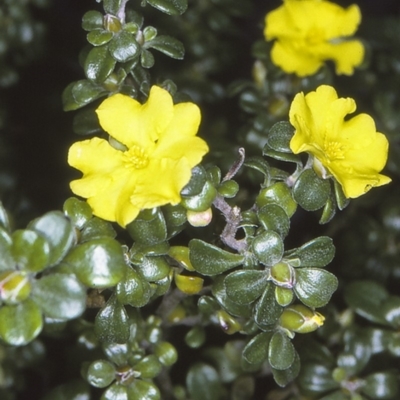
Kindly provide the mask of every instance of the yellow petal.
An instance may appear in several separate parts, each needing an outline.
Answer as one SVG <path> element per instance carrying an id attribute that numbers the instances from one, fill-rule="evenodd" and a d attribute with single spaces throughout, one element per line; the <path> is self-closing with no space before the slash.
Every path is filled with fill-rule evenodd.
<path id="1" fill-rule="evenodd" d="M 161 133 L 169 123 L 173 115 L 173 104 L 171 95 L 165 90 L 157 86 L 153 86 L 150 91 L 149 97 L 146 103 L 142 104 L 126 95 L 116 94 L 103 101 L 96 111 L 102 128 L 113 137 L 125 145 L 129 148 L 135 145 L 145 149 L 151 148 Z"/>
<path id="2" fill-rule="evenodd" d="M 174 115 L 170 123 L 161 136 L 152 154 L 152 158 L 168 158 L 178 160 L 182 158 L 186 158 L 192 167 L 198 164 L 202 158 L 208 151 L 208 147 L 205 141 L 195 136 L 197 133 L 201 118 L 200 111 L 197 106 L 192 103 L 181 103 L 174 106 Z"/>

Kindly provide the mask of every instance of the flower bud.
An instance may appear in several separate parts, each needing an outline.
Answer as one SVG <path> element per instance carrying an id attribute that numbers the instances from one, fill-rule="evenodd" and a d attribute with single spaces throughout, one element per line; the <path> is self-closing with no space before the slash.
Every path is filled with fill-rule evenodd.
<path id="1" fill-rule="evenodd" d="M 103 24 L 105 29 L 108 31 L 116 33 L 120 31 L 122 28 L 121 22 L 120 21 L 117 17 L 110 14 L 106 14 L 104 17 Z"/>
<path id="2" fill-rule="evenodd" d="M 288 264 L 284 262 L 279 262 L 271 267 L 271 278 L 274 283 L 278 286 L 290 289 L 294 287 L 295 283 L 295 274 L 292 267 Z"/>
<path id="3" fill-rule="evenodd" d="M 188 210 L 186 215 L 187 217 L 187 222 L 194 227 L 204 227 L 208 225 L 211 222 L 212 218 L 212 211 L 211 207 L 206 210 L 201 212 L 199 212 Z"/>
<path id="4" fill-rule="evenodd" d="M 31 286 L 28 274 L 22 271 L 7 271 L 0 274 L 0 298 L 4 303 L 9 304 L 16 304 L 21 302 L 25 300 L 30 295 L 31 291 Z"/>
<path id="5" fill-rule="evenodd" d="M 279 322 L 281 327 L 297 333 L 309 333 L 314 331 L 324 324 L 325 317 L 321 314 L 312 310 L 305 306 L 301 304 L 298 304 L 287 307 L 280 316 Z"/>

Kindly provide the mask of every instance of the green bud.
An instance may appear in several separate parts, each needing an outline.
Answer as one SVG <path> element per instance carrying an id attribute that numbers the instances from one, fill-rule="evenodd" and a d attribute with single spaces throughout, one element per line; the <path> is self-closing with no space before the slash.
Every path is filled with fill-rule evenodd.
<path id="1" fill-rule="evenodd" d="M 229 314 L 225 311 L 220 309 L 217 313 L 217 317 L 221 328 L 224 332 L 230 335 L 231 335 L 237 332 L 242 328 L 240 323 Z"/>
<path id="2" fill-rule="evenodd" d="M 26 272 L 20 271 L 7 271 L 0 274 L 0 299 L 5 303 L 10 305 L 17 304 L 23 301 L 28 298 L 31 292 L 31 284 L 29 280 L 29 276 Z"/>
<path id="3" fill-rule="evenodd" d="M 278 286 L 290 289 L 294 287 L 295 283 L 295 274 L 292 267 L 288 264 L 284 262 L 279 262 L 271 267 L 270 274 L 271 272 L 271 280 Z"/>
<path id="4" fill-rule="evenodd" d="M 302 333 L 308 333 L 314 331 L 324 324 L 325 317 L 321 314 L 312 310 L 305 306 L 300 304 L 298 304 L 287 307 L 280 316 L 279 323 L 281 327 L 293 332 Z"/>
<path id="5" fill-rule="evenodd" d="M 111 32 L 117 33 L 118 32 L 122 29 L 122 26 L 120 20 L 116 17 L 110 14 L 106 14 L 104 17 L 103 24 L 105 29 Z"/>
<path id="6" fill-rule="evenodd" d="M 151 26 L 149 26 L 145 28 L 144 27 L 143 34 L 145 41 L 149 41 L 153 39 L 157 36 L 157 29 Z"/>
<path id="7" fill-rule="evenodd" d="M 91 385 L 98 388 L 103 388 L 109 385 L 115 378 L 115 369 L 113 365 L 109 361 L 103 360 L 96 360 L 90 364 L 86 373 L 86 378 Z"/>
<path id="8" fill-rule="evenodd" d="M 186 294 L 191 295 L 199 293 L 202 289 L 203 287 L 204 279 L 200 278 L 200 277 L 184 275 L 179 274 L 175 274 L 174 277 L 175 283 L 178 289 L 182 292 Z"/>
<path id="9" fill-rule="evenodd" d="M 178 354 L 176 349 L 171 343 L 167 342 L 160 342 L 155 345 L 154 349 L 154 353 L 158 358 L 161 363 L 165 366 L 170 366 L 177 362 L 178 356 Z"/>
<path id="10" fill-rule="evenodd" d="M 190 347 L 193 348 L 198 348 L 202 346 L 205 341 L 206 338 L 204 328 L 201 326 L 195 326 L 187 332 L 184 339 L 186 344 Z"/>
<path id="11" fill-rule="evenodd" d="M 161 372 L 162 366 L 162 365 L 158 359 L 155 355 L 151 354 L 141 359 L 134 367 L 135 371 L 139 372 L 140 373 L 140 377 L 146 379 L 150 379 L 154 378 Z"/>

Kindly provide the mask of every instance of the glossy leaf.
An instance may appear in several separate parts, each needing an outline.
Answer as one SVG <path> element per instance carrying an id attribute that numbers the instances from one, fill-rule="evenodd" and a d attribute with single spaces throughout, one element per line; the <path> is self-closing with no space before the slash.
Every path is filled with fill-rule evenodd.
<path id="1" fill-rule="evenodd" d="M 224 283 L 227 294 L 231 300 L 238 304 L 248 304 L 260 297 L 263 292 L 268 279 L 268 275 L 265 271 L 253 270 L 240 270 L 231 273 L 226 277 Z"/>
<path id="2" fill-rule="evenodd" d="M 27 299 L 26 301 L 14 306 L 2 306 L 0 309 L 0 338 L 9 345 L 16 346 L 20 346 L 25 345 L 30 342 L 38 336 L 42 329 L 43 324 L 42 315 L 39 308 L 32 299 Z"/>
<path id="3" fill-rule="evenodd" d="M 114 380 L 116 376 L 116 372 L 115 368 L 113 364 L 106 360 L 96 360 L 89 365 L 86 374 L 86 378 L 91 385 L 98 388 L 103 388 L 108 386 Z"/>
<path id="4" fill-rule="evenodd" d="M 156 385 L 151 382 L 137 379 L 133 384 L 128 387 L 128 400 L 138 399 L 149 400 L 161 400 L 161 395 Z M 113 399 L 116 400 L 115 396 Z"/>
<path id="5" fill-rule="evenodd" d="M 271 204 L 275 204 L 283 208 L 289 218 L 294 214 L 297 208 L 297 204 L 293 199 L 291 191 L 287 185 L 283 182 L 277 182 L 261 190 L 259 194 L 256 198 L 256 205 L 260 208 L 266 205 Z"/>
<path id="6" fill-rule="evenodd" d="M 294 289 L 296 295 L 306 306 L 317 308 L 325 306 L 329 301 L 332 295 L 336 290 L 338 286 L 338 281 L 336 277 L 326 270 L 315 268 L 301 268 L 296 270 L 296 283 Z"/>
<path id="7" fill-rule="evenodd" d="M 258 218 L 261 225 L 265 230 L 270 230 L 274 231 L 279 234 L 282 238 L 286 237 L 289 232 L 290 224 L 290 220 L 287 214 L 284 209 L 280 206 L 276 204 L 267 204 L 259 209 L 257 213 Z"/>
<path id="8" fill-rule="evenodd" d="M 262 332 L 253 337 L 246 345 L 243 351 L 243 356 L 247 362 L 251 364 L 260 365 L 267 359 L 268 355 L 268 350 L 270 341 L 272 336 L 272 332 Z"/>
<path id="9" fill-rule="evenodd" d="M 91 31 L 95 29 L 99 29 L 102 28 L 103 24 L 103 15 L 98 11 L 97 11 L 92 10 L 85 13 L 82 18 L 82 28 L 87 31 Z"/>
<path id="10" fill-rule="evenodd" d="M 85 73 L 87 78 L 97 83 L 102 83 L 113 72 L 116 62 L 116 58 L 112 57 L 108 49 L 108 45 L 101 46 L 95 47 L 91 49 L 86 58 L 84 63 L 84 67 Z"/>
<path id="11" fill-rule="evenodd" d="M 282 331 L 276 331 L 271 338 L 269 345 L 268 354 L 268 360 L 272 368 L 279 370 L 285 370 L 291 367 L 295 359 L 295 350 L 293 345 L 287 334 Z"/>
<path id="12" fill-rule="evenodd" d="M 254 317 L 256 322 L 261 328 L 266 329 L 270 328 L 279 318 L 283 310 L 283 309 L 277 302 L 275 298 L 275 285 L 270 282 L 266 284 L 266 288 L 261 298 L 256 304 L 254 308 Z"/>
<path id="13" fill-rule="evenodd" d="M 64 260 L 64 262 L 73 267 L 76 274 L 80 281 L 89 287 L 98 288 L 103 288 L 115 286 L 124 276 L 127 268 L 121 246 L 118 242 L 110 238 L 102 238 L 92 240 L 81 244 L 72 249 Z"/>
<path id="14" fill-rule="evenodd" d="M 39 279 L 34 283 L 32 291 L 32 299 L 38 304 L 42 311 L 47 317 L 61 319 L 71 319 L 79 317 L 86 310 L 86 289 L 77 279 L 74 275 L 59 274 L 55 273 L 50 275 L 44 276 Z"/>
<path id="15" fill-rule="evenodd" d="M 66 216 L 71 219 L 74 225 L 80 230 L 88 220 L 89 221 L 93 216 L 91 207 L 89 206 L 87 202 L 78 199 L 74 197 L 70 197 L 64 202 L 63 209 Z"/>
<path id="16" fill-rule="evenodd" d="M 135 38 L 135 36 L 125 31 L 121 31 L 115 35 L 111 42 L 109 44 L 108 48 L 111 55 L 117 62 L 123 63 L 132 60 L 140 55 L 140 48 Z"/>
<path id="17" fill-rule="evenodd" d="M 204 275 L 209 275 L 211 276 L 219 274 L 242 264 L 244 260 L 244 256 L 228 252 L 203 241 L 197 239 L 193 239 L 189 242 L 190 256 L 190 260 L 194 269 L 198 272 Z"/>
<path id="18" fill-rule="evenodd" d="M 95 320 L 95 333 L 101 342 L 116 343 L 124 343 L 128 340 L 130 332 L 129 325 L 129 318 L 124 308 L 117 300 L 115 296 L 111 296 L 105 306 L 97 313 Z"/>
<path id="19" fill-rule="evenodd" d="M 142 307 L 148 303 L 152 294 L 151 286 L 145 278 L 138 272 L 132 268 L 127 268 L 126 274 L 123 280 L 117 284 L 115 292 L 119 302 L 123 304 L 128 304 L 134 307 Z"/>
<path id="20" fill-rule="evenodd" d="M 143 48 L 152 48 L 159 51 L 168 56 L 172 58 L 180 60 L 184 58 L 184 53 L 185 53 L 183 44 L 178 40 L 173 37 L 164 35 L 159 35 L 153 39 L 146 42 Z"/>
<path id="21" fill-rule="evenodd" d="M 87 38 L 88 42 L 94 46 L 100 46 L 108 43 L 113 37 L 113 33 L 109 31 L 102 29 L 97 29 L 90 31 L 87 36 Z"/>
<path id="22" fill-rule="evenodd" d="M 365 380 L 365 384 L 363 386 L 361 390 L 363 394 L 367 395 L 370 399 L 393 399 L 398 398 L 399 394 L 399 389 L 398 374 L 389 370 L 388 372 L 380 372 L 368 375 Z"/>
<path id="23" fill-rule="evenodd" d="M 15 262 L 11 252 L 12 244 L 12 239 L 8 232 L 7 233 L 4 229 L 0 228 L 0 255 L 1 253 L 0 262 L 0 271 L 12 270 L 15 266 Z"/>
<path id="24" fill-rule="evenodd" d="M 295 357 L 294 361 L 291 366 L 287 369 L 283 370 L 279 370 L 274 368 L 271 368 L 274 379 L 277 384 L 282 387 L 285 387 L 297 377 L 300 371 L 301 364 L 300 363 L 300 359 L 296 351 L 295 353 Z"/>
<path id="25" fill-rule="evenodd" d="M 335 247 L 331 238 L 326 236 L 321 236 L 310 241 L 301 246 L 301 247 L 290 250 L 285 253 L 285 259 L 292 260 L 296 260 L 296 263 L 292 264 L 295 266 L 310 267 L 323 267 L 330 263 L 335 255 Z"/>
<path id="26" fill-rule="evenodd" d="M 293 187 L 293 196 L 295 200 L 301 207 L 307 211 L 314 211 L 323 207 L 329 199 L 331 189 L 329 181 L 319 178 L 316 174 L 313 169 L 306 169 L 301 173 Z"/>
<path id="27" fill-rule="evenodd" d="M 252 249 L 255 255 L 261 263 L 267 266 L 272 266 L 280 261 L 284 252 L 284 247 L 283 242 L 279 234 L 273 231 L 269 230 L 264 232 L 260 234 L 253 240 L 252 245 Z"/>
<path id="28" fill-rule="evenodd" d="M 184 197 L 189 197 L 194 196 L 200 194 L 207 180 L 207 173 L 205 169 L 200 165 L 193 167 L 191 172 L 191 176 L 190 180 L 186 186 L 181 190 L 181 195 Z"/>
<path id="29" fill-rule="evenodd" d="M 21 269 L 33 272 L 38 272 L 44 269 L 49 263 L 51 250 L 49 244 L 46 239 L 41 236 L 36 232 L 32 230 L 17 230 L 12 234 L 13 241 L 11 251 L 15 262 Z"/>
<path id="30" fill-rule="evenodd" d="M 124 0 L 103 0 L 103 6 L 106 13 L 109 13 L 115 15 L 117 14 Z"/>
<path id="31" fill-rule="evenodd" d="M 182 14 L 186 11 L 187 7 L 187 0 L 146 0 L 148 4 L 165 13 L 171 15 L 178 15 Z"/>
<path id="32" fill-rule="evenodd" d="M 45 238 L 50 245 L 50 250 L 49 265 L 55 265 L 62 259 L 76 241 L 76 234 L 73 226 L 70 221 L 62 212 L 57 211 L 53 211 L 47 213 L 41 217 L 32 221 L 27 227 L 37 232 Z"/>

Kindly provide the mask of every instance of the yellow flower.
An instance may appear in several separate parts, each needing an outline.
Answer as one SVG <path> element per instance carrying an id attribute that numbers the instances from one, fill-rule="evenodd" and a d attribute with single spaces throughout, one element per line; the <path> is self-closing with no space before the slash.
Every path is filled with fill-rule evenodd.
<path id="1" fill-rule="evenodd" d="M 121 144 L 119 149 L 110 145 L 108 141 L 98 138 L 78 142 L 72 145 L 69 151 L 68 164 L 84 173 L 82 178 L 71 182 L 70 187 L 75 194 L 88 199 L 94 214 L 106 220 L 113 221 L 124 227 L 136 218 L 140 211 L 168 204 L 178 204 L 181 200 L 180 192 L 190 179 L 192 168 L 197 165 L 208 151 L 208 146 L 204 141 L 196 136 L 201 119 L 200 110 L 195 104 L 187 102 L 174 105 L 171 95 L 165 90 L 153 85 L 146 103 L 142 104 L 126 95 L 116 94 L 103 101 L 96 111 L 102 128 L 114 139 Z"/>
<path id="2" fill-rule="evenodd" d="M 357 5 L 352 5 L 345 9 L 333 3 L 323 0 L 284 0 L 284 4 L 266 15 L 265 22 L 266 24 L 264 34 L 267 41 L 275 39 L 271 53 L 272 61 L 287 73 L 295 73 L 299 76 L 305 76 L 315 74 L 326 60 L 332 60 L 336 65 L 336 74 L 351 75 L 355 66 L 360 65 L 364 57 L 364 48 L 361 42 L 357 40 L 350 40 L 345 38 L 354 34 L 361 20 L 360 10 Z"/>
<path id="3" fill-rule="evenodd" d="M 332 175 L 341 185 L 346 198 L 355 198 L 365 193 L 372 188 L 386 184 L 392 181 L 389 177 L 379 174 L 386 164 L 388 152 L 388 141 L 382 133 L 377 132 L 373 119 L 368 114 L 360 114 L 350 119 L 344 119 L 347 114 L 353 113 L 356 109 L 356 102 L 350 98 L 339 98 L 334 88 L 323 84 L 315 91 L 307 94 L 301 93 L 297 94 L 292 102 L 289 114 L 291 124 L 295 127 L 295 133 L 290 142 L 290 148 L 295 153 L 306 152 L 314 156 L 314 168 L 324 179 Z"/>

